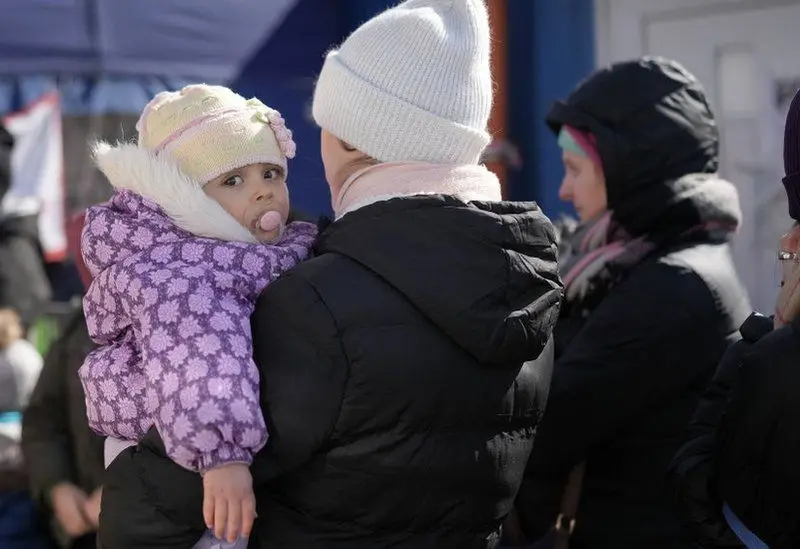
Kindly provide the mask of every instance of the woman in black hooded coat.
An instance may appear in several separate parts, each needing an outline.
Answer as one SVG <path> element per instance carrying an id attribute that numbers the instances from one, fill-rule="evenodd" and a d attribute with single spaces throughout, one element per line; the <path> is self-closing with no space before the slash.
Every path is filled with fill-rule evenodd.
<path id="1" fill-rule="evenodd" d="M 562 236 L 560 266 L 567 296 L 556 330 L 556 360 L 548 404 L 515 506 L 524 543 L 543 538 L 558 523 L 567 533 L 574 518 L 570 547 L 674 549 L 692 546 L 674 514 L 665 472 L 705 385 L 750 308 L 732 262 L 728 242 L 741 219 L 735 187 L 717 176 L 719 132 L 699 81 L 677 63 L 659 58 L 645 58 L 600 69 L 581 83 L 564 102 L 556 102 L 546 120 L 557 135 L 567 171 L 559 195 L 575 205 L 582 222 Z M 573 494 L 581 493 L 576 516 L 571 512 L 557 521 L 571 470 Z"/>

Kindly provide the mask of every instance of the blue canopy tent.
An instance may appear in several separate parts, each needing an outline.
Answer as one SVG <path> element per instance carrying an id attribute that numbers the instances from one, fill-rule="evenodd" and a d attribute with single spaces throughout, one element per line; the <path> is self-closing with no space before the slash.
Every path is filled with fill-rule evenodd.
<path id="1" fill-rule="evenodd" d="M 64 119 L 67 187 L 78 187 L 86 166 L 69 166 L 78 162 L 88 164 L 83 143 L 74 143 L 92 136 L 115 139 L 131 137 L 136 117 L 149 99 L 159 91 L 176 89 L 190 82 L 223 83 L 248 96 L 255 95 L 282 111 L 300 144 L 297 157 L 292 164 L 290 184 L 294 206 L 310 214 L 329 212 L 329 200 L 318 155 L 318 132 L 308 112 L 315 77 L 327 48 L 341 38 L 336 2 L 328 0 L 64 0 L 43 3 L 26 0 L 4 0 L 0 20 L 0 115 L 20 110 L 51 91 L 59 92 Z M 84 206 L 96 197 L 89 192 L 90 198 L 71 195 L 72 207 Z M 70 140 L 70 124 L 78 128 Z"/>
<path id="2" fill-rule="evenodd" d="M 236 76 L 238 70 L 282 21 L 297 0 L 234 0 L 223 2 L 212 0 L 62 0 L 56 2 L 32 2 L 28 0 L 3 0 L 4 16 L 0 22 L 0 73 L 44 73 L 158 75 L 181 75 L 195 79 L 227 81 Z"/>

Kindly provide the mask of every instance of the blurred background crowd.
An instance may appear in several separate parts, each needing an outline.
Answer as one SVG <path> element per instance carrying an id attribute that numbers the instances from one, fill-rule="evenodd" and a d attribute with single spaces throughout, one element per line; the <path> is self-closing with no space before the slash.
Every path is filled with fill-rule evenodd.
<path id="1" fill-rule="evenodd" d="M 0 6 L 0 478 L 0 547 L 93 546 L 100 501 L 102 443 L 86 426 L 83 394 L 75 372 L 91 347 L 79 302 L 85 288 L 78 243 L 84 208 L 108 198 L 112 191 L 89 159 L 90 140 L 131 140 L 140 111 L 154 94 L 196 82 L 227 85 L 246 97 L 257 96 L 280 109 L 292 127 L 299 150 L 291 174 L 292 207 L 308 218 L 330 214 L 330 200 L 319 156 L 319 132 L 309 113 L 313 87 L 325 52 L 365 20 L 396 3 L 390 0 L 77 0 L 67 2 L 4 0 Z M 483 159 L 500 178 L 506 199 L 537 201 L 551 219 L 576 213 L 560 191 L 563 177 L 562 153 L 545 121 L 554 101 L 565 97 L 595 68 L 651 54 L 676 60 L 699 80 L 706 92 L 720 132 L 719 174 L 736 186 L 743 218 L 732 244 L 733 260 L 754 310 L 772 311 L 779 289 L 777 239 L 790 225 L 783 186 L 783 127 L 792 98 L 800 85 L 800 58 L 797 54 L 800 0 L 487 0 L 493 34 L 492 55 L 495 101 L 489 127 L 494 139 Z"/>

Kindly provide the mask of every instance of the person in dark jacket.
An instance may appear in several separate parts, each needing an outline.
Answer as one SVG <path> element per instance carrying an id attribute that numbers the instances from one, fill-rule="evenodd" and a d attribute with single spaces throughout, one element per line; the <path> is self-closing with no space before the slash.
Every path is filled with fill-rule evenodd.
<path id="1" fill-rule="evenodd" d="M 271 437 L 252 465 L 258 516 L 250 546 L 261 548 L 494 548 L 499 542 L 501 522 L 511 509 L 546 401 L 552 365 L 551 331 L 557 317 L 561 295 L 553 227 L 535 204 L 500 202 L 499 181 L 477 162 L 490 137 L 485 131 L 491 104 L 488 15 L 483 0 L 411 0 L 368 21 L 328 56 L 316 87 L 313 113 L 322 130 L 322 155 L 336 219 L 322 230 L 315 257 L 288 272 L 261 295 L 252 320 L 256 363 L 261 374 L 261 401 Z M 205 528 L 198 502 L 202 487 L 191 475 L 166 460 L 154 430 L 140 445 L 123 452 L 109 467 L 104 488 L 100 539 L 105 549 L 132 547 L 190 547 Z M 142 507 L 139 494 L 156 494 L 157 509 Z"/>
<path id="2" fill-rule="evenodd" d="M 567 295 L 555 333 L 556 359 L 548 404 L 515 506 L 523 544 L 554 535 L 556 526 L 565 534 L 572 530 L 571 548 L 666 549 L 692 547 L 673 513 L 665 472 L 701 394 L 721 356 L 751 308 L 733 266 L 728 242 L 741 218 L 735 187 L 717 176 L 718 138 L 716 125 L 700 83 L 679 64 L 662 58 L 644 58 L 599 69 L 579 85 L 564 102 L 556 102 L 546 119 L 561 145 L 566 172 L 559 194 L 575 204 L 581 223 L 563 235 L 560 265 Z M 576 515 L 562 504 L 568 491 L 578 502 Z"/>
<path id="3" fill-rule="evenodd" d="M 54 536 L 62 547 L 70 549 L 87 549 L 95 547 L 102 489 L 103 461 L 103 438 L 90 431 L 86 415 L 85 397 L 77 372 L 86 356 L 94 347 L 88 333 L 83 311 L 79 307 L 65 325 L 64 330 L 47 353 L 42 371 L 23 417 L 22 430 L 22 447 L 30 479 L 31 492 L 45 514 L 51 517 Z M 83 219 L 81 214 L 74 230 L 69 232 L 69 243 L 84 285 L 88 287 L 89 275 L 79 253 L 79 237 Z"/>
<path id="4" fill-rule="evenodd" d="M 800 387 L 800 377 L 797 366 L 800 355 L 800 318 L 795 314 L 788 324 L 772 331 L 753 344 L 751 351 L 744 357 L 731 388 L 730 400 L 720 422 L 714 455 L 714 490 L 723 506 L 722 510 L 725 521 L 747 548 L 790 549 L 800 545 L 800 479 L 797 468 L 797 457 L 800 453 L 800 436 L 797 429 L 797 419 L 800 413 L 797 403 L 797 392 Z M 796 246 L 793 253 L 800 253 L 800 247 Z"/>
<path id="5" fill-rule="evenodd" d="M 713 489 L 713 457 L 716 445 L 716 430 L 724 412 L 741 363 L 756 343 L 773 329 L 773 319 L 754 312 L 740 327 L 741 339 L 732 344 L 723 357 L 711 382 L 700 400 L 686 435 L 687 440 L 680 448 L 669 469 L 669 474 L 675 486 L 678 516 L 686 529 L 697 543 L 704 547 L 726 548 L 743 547 L 741 541 L 729 527 L 723 516 L 723 503 Z"/>
<path id="6" fill-rule="evenodd" d="M 783 180 L 788 200 L 790 217 L 795 220 L 795 227 L 781 239 L 779 257 L 782 269 L 781 287 L 774 316 L 770 318 L 754 313 L 742 327 L 742 341 L 732 347 L 719 366 L 714 380 L 697 409 L 685 443 L 676 456 L 670 471 L 675 487 L 676 502 L 686 527 L 700 546 L 707 548 L 742 547 L 783 549 L 800 545 L 800 499 L 800 480 L 797 467 L 800 444 L 796 423 L 800 413 L 796 396 L 800 386 L 797 363 L 800 352 L 800 226 L 800 94 L 796 94 L 790 106 L 784 136 L 784 164 L 786 176 Z"/>
<path id="7" fill-rule="evenodd" d="M 38 223 L 38 214 L 23 213 L 5 210 L 3 200 L 12 186 L 11 154 L 14 142 L 13 135 L 0 123 L 0 307 L 7 307 L 13 309 L 20 315 L 25 329 L 29 328 L 51 295 L 51 287 L 45 270 L 43 254 L 39 240 Z"/>

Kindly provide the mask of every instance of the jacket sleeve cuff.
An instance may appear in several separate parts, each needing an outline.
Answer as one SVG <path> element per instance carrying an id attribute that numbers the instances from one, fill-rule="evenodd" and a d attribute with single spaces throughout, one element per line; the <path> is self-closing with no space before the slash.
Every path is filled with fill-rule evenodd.
<path id="1" fill-rule="evenodd" d="M 239 463 L 250 465 L 253 459 L 253 455 L 251 451 L 247 449 L 241 448 L 230 443 L 224 443 L 213 451 L 200 456 L 197 462 L 198 471 L 202 473 L 206 471 L 226 464 Z"/>

